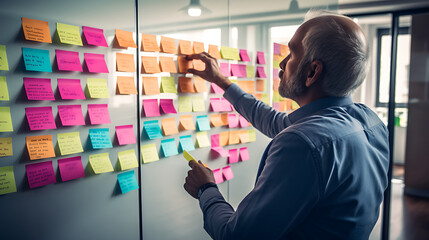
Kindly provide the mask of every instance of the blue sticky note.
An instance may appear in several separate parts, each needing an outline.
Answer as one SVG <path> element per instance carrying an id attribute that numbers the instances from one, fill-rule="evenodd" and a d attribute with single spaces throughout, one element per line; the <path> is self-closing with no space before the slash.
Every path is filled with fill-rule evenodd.
<path id="1" fill-rule="evenodd" d="M 89 129 L 89 135 L 92 146 L 93 149 L 97 149 L 112 148 L 112 143 L 110 138 L 109 129 L 107 128 L 100 128 L 98 129 Z"/>
<path id="2" fill-rule="evenodd" d="M 162 135 L 161 129 L 159 125 L 158 120 L 153 120 L 151 121 L 145 121 L 143 125 L 144 125 L 144 129 L 149 139 L 153 139 L 160 138 L 164 137 Z"/>
<path id="3" fill-rule="evenodd" d="M 130 170 L 132 171 L 129 171 L 118 174 L 118 179 L 119 185 L 121 189 L 122 194 L 124 194 L 128 192 L 139 188 L 134 172 L 134 170 Z"/>
<path id="4" fill-rule="evenodd" d="M 193 143 L 191 135 L 187 135 L 183 136 L 180 136 L 179 139 L 179 148 L 180 152 L 183 152 L 183 150 L 190 151 L 195 150 L 194 143 Z"/>
<path id="5" fill-rule="evenodd" d="M 207 131 L 211 129 L 210 127 L 210 123 L 208 118 L 207 115 L 203 115 L 205 116 L 197 116 L 197 126 L 199 131 Z"/>
<path id="6" fill-rule="evenodd" d="M 49 51 L 47 50 L 28 48 L 22 48 L 23 56 L 24 61 L 26 70 L 29 71 L 48 72 L 52 72 L 52 69 L 49 55 Z"/>
<path id="7" fill-rule="evenodd" d="M 175 155 L 179 154 L 178 153 L 178 152 L 175 142 L 174 138 L 170 139 L 167 139 L 161 140 L 161 146 L 164 156 L 167 157 Z"/>

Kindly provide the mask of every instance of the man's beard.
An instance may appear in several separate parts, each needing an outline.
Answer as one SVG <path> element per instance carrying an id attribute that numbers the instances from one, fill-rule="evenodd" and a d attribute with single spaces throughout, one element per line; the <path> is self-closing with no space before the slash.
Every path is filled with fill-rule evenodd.
<path id="1" fill-rule="evenodd" d="M 289 98 L 296 101 L 307 91 L 307 87 L 305 85 L 306 75 L 304 69 L 304 65 L 300 64 L 298 70 L 290 79 L 286 79 L 280 82 L 279 89 L 279 93 L 282 97 L 287 98 Z"/>

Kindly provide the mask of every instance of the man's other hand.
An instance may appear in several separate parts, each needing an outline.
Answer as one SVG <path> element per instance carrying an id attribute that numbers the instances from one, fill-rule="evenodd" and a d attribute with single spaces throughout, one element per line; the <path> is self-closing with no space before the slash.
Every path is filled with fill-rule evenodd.
<path id="1" fill-rule="evenodd" d="M 215 181 L 213 173 L 209 168 L 205 167 L 201 161 L 195 162 L 197 161 L 193 160 L 189 161 L 189 165 L 192 169 L 188 171 L 188 175 L 185 179 L 184 189 L 193 197 L 196 198 L 198 197 L 198 191 L 201 186 L 205 184 L 210 182 L 215 183 Z"/>

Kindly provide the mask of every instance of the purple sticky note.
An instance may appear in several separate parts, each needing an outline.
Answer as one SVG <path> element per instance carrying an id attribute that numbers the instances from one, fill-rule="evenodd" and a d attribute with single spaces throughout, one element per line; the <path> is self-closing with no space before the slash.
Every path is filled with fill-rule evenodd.
<path id="1" fill-rule="evenodd" d="M 239 158 L 238 160 L 238 149 L 229 149 L 229 155 L 228 162 L 229 164 L 238 162 Z"/>
<path id="2" fill-rule="evenodd" d="M 168 113 L 178 114 L 175 108 L 173 103 L 173 99 L 160 99 L 160 105 L 163 112 L 167 114 Z"/>
<path id="3" fill-rule="evenodd" d="M 115 127 L 116 131 L 116 135 L 118 140 L 119 145 L 134 144 L 136 143 L 136 140 L 133 128 L 133 125 L 124 125 L 120 126 L 117 126 Z"/>
<path id="4" fill-rule="evenodd" d="M 82 112 L 81 105 L 58 105 L 58 113 L 60 117 L 63 126 L 68 126 L 85 125 L 84 117 L 83 116 Z"/>
<path id="5" fill-rule="evenodd" d="M 98 54 L 88 53 L 84 53 L 85 62 L 89 72 L 94 73 L 109 73 L 107 66 L 105 61 L 104 54 Z"/>
<path id="6" fill-rule="evenodd" d="M 239 119 L 240 127 L 243 128 L 247 127 L 249 125 L 248 122 L 243 116 L 239 115 Z"/>
<path id="7" fill-rule="evenodd" d="M 222 74 L 226 77 L 230 77 L 231 75 L 229 67 L 229 64 L 227 63 L 220 63 L 220 69 Z"/>
<path id="8" fill-rule="evenodd" d="M 81 160 L 81 156 L 77 156 L 75 157 L 67 158 L 58 160 L 58 164 L 61 176 L 62 182 L 67 181 L 79 178 L 85 177 L 85 175 L 83 165 Z"/>
<path id="9" fill-rule="evenodd" d="M 69 51 L 62 50 L 56 49 L 56 57 L 58 68 L 61 71 L 78 71 L 82 72 L 82 66 L 79 57 L 79 52 Z"/>
<path id="10" fill-rule="evenodd" d="M 25 110 L 27 118 L 30 128 L 30 130 L 37 130 L 52 129 L 56 129 L 56 126 L 54 120 L 51 106 L 47 107 L 31 107 L 25 108 Z"/>
<path id="11" fill-rule="evenodd" d="M 26 167 L 26 171 L 29 184 L 30 188 L 34 188 L 47 185 L 49 184 L 56 183 L 55 173 L 54 172 L 53 168 L 52 161 L 46 161 L 48 162 L 43 162 L 32 164 L 27 164 Z"/>
<path id="12" fill-rule="evenodd" d="M 225 91 L 214 83 L 211 83 L 211 87 L 212 93 L 219 94 L 224 94 Z"/>
<path id="13" fill-rule="evenodd" d="M 211 135 L 211 146 L 214 147 L 219 147 L 220 145 L 219 134 L 213 134 L 215 135 Z"/>
<path id="14" fill-rule="evenodd" d="M 264 52 L 262 52 L 258 51 L 257 54 L 257 63 L 260 64 L 265 64 L 265 61 Z"/>
<path id="15" fill-rule="evenodd" d="M 58 88 L 62 99 L 85 99 L 85 96 L 81 86 L 80 79 L 58 79 Z"/>
<path id="16" fill-rule="evenodd" d="M 229 128 L 234 128 L 238 127 L 239 123 L 239 121 L 237 117 L 236 118 L 236 114 L 228 114 L 228 124 Z"/>
<path id="17" fill-rule="evenodd" d="M 108 47 L 105 37 L 103 33 L 103 29 L 94 28 L 85 26 L 83 26 L 83 33 L 86 40 L 89 45 L 99 46 Z"/>
<path id="18" fill-rule="evenodd" d="M 239 149 L 239 154 L 241 161 L 245 161 L 249 160 L 250 157 L 248 151 L 247 147 L 243 147 Z"/>
<path id="19" fill-rule="evenodd" d="M 51 79 L 45 78 L 29 78 L 25 77 L 23 78 L 24 82 L 24 85 L 28 100 L 55 100 L 51 84 Z"/>
<path id="20" fill-rule="evenodd" d="M 160 111 L 157 99 L 145 99 L 143 100 L 143 104 L 144 112 L 146 117 L 151 117 L 160 116 Z"/>
<path id="21" fill-rule="evenodd" d="M 265 71 L 263 66 L 258 66 L 257 69 L 257 77 L 263 78 L 267 78 L 266 77 Z"/>
<path id="22" fill-rule="evenodd" d="M 88 112 L 91 124 L 93 125 L 96 124 L 106 124 L 111 123 L 110 116 L 108 110 L 108 105 L 106 104 L 88 104 Z"/>
<path id="23" fill-rule="evenodd" d="M 279 70 L 281 69 L 273 68 L 273 79 L 280 78 L 279 75 Z"/>
<path id="24" fill-rule="evenodd" d="M 215 183 L 218 184 L 223 182 L 224 181 L 223 176 L 221 170 L 222 169 L 214 169 L 213 172 L 215 180 Z"/>
<path id="25" fill-rule="evenodd" d="M 217 146 L 219 147 L 212 147 L 211 150 L 218 154 L 222 157 L 228 157 L 229 155 L 228 151 L 226 151 L 223 147 Z"/>
<path id="26" fill-rule="evenodd" d="M 247 50 L 243 49 L 240 49 L 239 54 L 240 52 L 241 61 L 250 62 L 250 59 L 248 55 Z"/>
<path id="27" fill-rule="evenodd" d="M 234 178 L 234 176 L 232 171 L 231 166 L 227 166 L 222 168 L 222 173 L 223 175 L 226 180 L 230 180 Z"/>
<path id="28" fill-rule="evenodd" d="M 273 46 L 274 48 L 273 53 L 276 55 L 280 55 L 280 44 L 276 43 L 275 42 Z"/>

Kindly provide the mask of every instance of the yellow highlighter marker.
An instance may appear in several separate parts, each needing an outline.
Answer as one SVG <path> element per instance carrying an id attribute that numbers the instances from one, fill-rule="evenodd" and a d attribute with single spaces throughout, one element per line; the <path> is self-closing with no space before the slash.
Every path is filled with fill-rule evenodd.
<path id="1" fill-rule="evenodd" d="M 183 155 L 185 158 L 186 159 L 189 161 L 193 160 L 196 161 L 197 161 L 194 157 L 185 150 L 183 150 Z"/>

